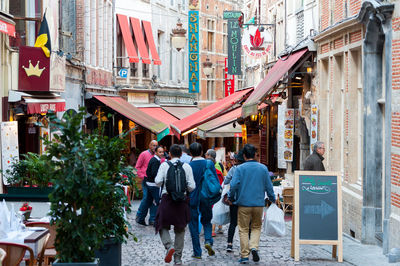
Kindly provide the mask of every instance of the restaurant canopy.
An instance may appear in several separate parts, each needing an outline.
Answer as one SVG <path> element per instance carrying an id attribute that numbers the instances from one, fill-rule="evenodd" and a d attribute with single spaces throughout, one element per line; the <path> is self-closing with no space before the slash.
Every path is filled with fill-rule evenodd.
<path id="1" fill-rule="evenodd" d="M 171 128 L 178 137 L 182 134 L 187 133 L 195 129 L 199 125 L 208 121 L 219 115 L 223 114 L 228 111 L 235 107 L 235 105 L 239 103 L 244 100 L 247 96 L 254 89 L 252 88 L 243 90 L 234 93 L 229 96 L 222 99 L 216 102 L 181 120 L 171 124 Z"/>
<path id="2" fill-rule="evenodd" d="M 241 126 L 239 125 L 233 128 L 233 124 L 241 114 L 242 111 L 240 107 L 239 107 L 221 116 L 216 117 L 216 118 L 205 123 L 197 127 L 197 135 L 203 138 L 210 137 L 234 137 L 234 133 L 241 133 Z"/>
<path id="3" fill-rule="evenodd" d="M 168 125 L 170 129 L 170 124 L 172 124 L 174 122 L 179 121 L 179 119 L 169 113 L 160 107 L 138 107 L 139 110 L 158 120 L 160 120 L 164 123 Z M 173 135 L 171 129 L 169 135 Z"/>
<path id="4" fill-rule="evenodd" d="M 169 127 L 164 123 L 155 118 L 140 110 L 136 107 L 126 101 L 122 98 L 117 96 L 96 96 L 95 94 L 94 98 L 101 102 L 115 111 L 119 113 L 128 119 L 151 131 L 152 132 L 157 135 L 157 140 L 161 140 L 165 136 L 169 134 Z"/>
<path id="5" fill-rule="evenodd" d="M 269 70 L 267 75 L 258 85 L 243 105 L 242 112 L 242 116 L 243 118 L 253 114 L 258 114 L 258 106 L 264 98 L 273 92 L 275 86 L 285 75 L 302 57 L 308 50 L 307 48 L 293 53 L 289 55 L 283 57 L 277 61 L 273 67 Z"/>

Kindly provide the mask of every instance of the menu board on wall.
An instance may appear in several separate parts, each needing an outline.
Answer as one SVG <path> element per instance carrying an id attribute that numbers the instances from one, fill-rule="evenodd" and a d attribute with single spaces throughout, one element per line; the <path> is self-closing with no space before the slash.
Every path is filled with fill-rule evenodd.
<path id="1" fill-rule="evenodd" d="M 294 123 L 294 109 L 290 109 L 288 107 L 285 111 L 284 120 L 284 149 L 283 154 L 284 160 L 288 162 L 292 162 L 293 160 L 293 153 Z"/>
<path id="2" fill-rule="evenodd" d="M 18 121 L 12 121 L 10 122 L 1 122 L 1 136 L 2 158 L 2 169 L 4 172 L 11 168 L 13 161 L 19 160 L 18 134 Z M 5 176 L 3 174 L 3 184 L 8 185 L 8 183 Z"/>
<path id="3" fill-rule="evenodd" d="M 287 167 L 286 161 L 284 159 L 284 143 L 285 145 L 284 136 L 284 129 L 285 131 L 284 124 L 284 120 L 286 109 L 286 101 L 279 105 L 278 106 L 278 122 L 277 120 L 278 126 L 277 134 L 278 158 L 278 168 L 282 169 L 286 169 Z"/>
<path id="4" fill-rule="evenodd" d="M 317 142 L 318 138 L 318 106 L 316 105 L 312 105 L 311 108 L 311 115 L 310 119 L 311 123 L 310 128 L 311 132 L 310 137 L 310 153 L 312 153 L 314 144 Z"/>

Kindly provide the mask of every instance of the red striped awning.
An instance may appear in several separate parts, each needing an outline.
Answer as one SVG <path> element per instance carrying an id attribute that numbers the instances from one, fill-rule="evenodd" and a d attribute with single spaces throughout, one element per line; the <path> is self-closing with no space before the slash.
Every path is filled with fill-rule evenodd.
<path id="1" fill-rule="evenodd" d="M 170 127 L 170 123 L 171 124 L 175 122 L 180 120 L 179 119 L 169 113 L 161 108 L 162 107 L 139 107 L 138 109 L 154 118 L 159 120 L 166 124 Z M 172 133 L 171 129 L 169 135 L 173 135 L 173 131 Z"/>
<path id="2" fill-rule="evenodd" d="M 198 125 L 206 122 L 214 118 L 218 115 L 222 114 L 230 109 L 236 104 L 245 99 L 245 97 L 254 89 L 252 88 L 249 89 L 247 89 L 240 91 L 238 91 L 210 105 L 191 115 L 190 115 L 183 119 L 172 124 L 171 123 L 171 127 L 174 131 L 178 137 L 183 133 L 193 129 Z"/>
<path id="3" fill-rule="evenodd" d="M 140 25 L 140 21 L 139 19 L 130 17 L 131 25 L 131 26 L 133 30 L 135 39 L 138 46 L 139 52 L 141 58 L 143 63 L 147 64 L 151 64 L 151 60 L 150 60 L 148 52 L 144 39 L 143 32 Z"/>
<path id="4" fill-rule="evenodd" d="M 129 30 L 128 20 L 127 16 L 121 14 L 117 14 L 117 16 L 125 46 L 126 48 L 130 63 L 138 63 L 139 59 L 133 41 L 130 29 Z"/>
<path id="5" fill-rule="evenodd" d="M 151 53 L 152 59 L 155 65 L 161 65 L 161 61 L 158 54 L 154 41 L 151 24 L 150 22 L 142 20 L 142 24 L 144 28 L 147 42 L 149 46 Z"/>
<path id="6" fill-rule="evenodd" d="M 309 49 L 304 49 L 291 54 L 291 55 L 278 60 L 275 64 L 268 72 L 266 76 L 257 86 L 252 94 L 251 94 L 243 105 L 242 112 L 242 117 L 246 117 L 252 114 L 257 114 L 257 107 L 264 98 L 272 92 L 274 87 L 278 82 L 298 61 Z"/>

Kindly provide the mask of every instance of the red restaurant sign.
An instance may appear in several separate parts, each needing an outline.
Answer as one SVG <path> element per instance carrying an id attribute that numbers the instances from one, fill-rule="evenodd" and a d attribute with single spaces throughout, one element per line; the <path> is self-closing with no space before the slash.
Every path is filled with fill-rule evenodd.
<path id="1" fill-rule="evenodd" d="M 224 83 L 225 87 L 225 97 L 226 97 L 234 93 L 234 85 L 235 81 L 234 79 L 234 75 L 232 75 L 228 74 L 227 58 L 225 58 L 225 67 L 224 69 L 225 79 Z"/>
<path id="2" fill-rule="evenodd" d="M 0 20 L 0 32 L 4 33 L 12 37 L 15 37 L 15 26 L 13 24 L 6 22 L 2 20 Z"/>
<path id="3" fill-rule="evenodd" d="M 50 86 L 50 58 L 46 57 L 42 49 L 38 47 L 21 46 L 19 52 L 19 66 L 18 91 L 49 91 Z"/>
<path id="4" fill-rule="evenodd" d="M 44 103 L 46 102 L 38 103 L 28 103 L 28 114 L 43 113 L 47 113 L 48 111 L 59 112 L 65 111 L 65 101 L 63 102 L 58 102 Z"/>

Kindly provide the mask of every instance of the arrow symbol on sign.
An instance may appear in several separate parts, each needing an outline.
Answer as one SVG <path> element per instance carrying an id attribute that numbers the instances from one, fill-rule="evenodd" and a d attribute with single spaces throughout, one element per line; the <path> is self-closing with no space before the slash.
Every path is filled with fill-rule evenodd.
<path id="1" fill-rule="evenodd" d="M 322 200 L 320 205 L 305 205 L 304 208 L 304 213 L 306 214 L 317 215 L 321 215 L 321 217 L 322 219 L 332 213 L 333 213 L 334 209 L 334 208 L 324 201 Z"/>

